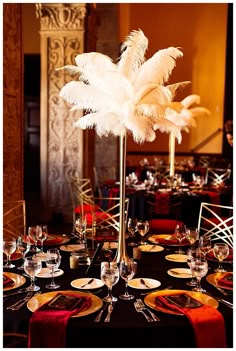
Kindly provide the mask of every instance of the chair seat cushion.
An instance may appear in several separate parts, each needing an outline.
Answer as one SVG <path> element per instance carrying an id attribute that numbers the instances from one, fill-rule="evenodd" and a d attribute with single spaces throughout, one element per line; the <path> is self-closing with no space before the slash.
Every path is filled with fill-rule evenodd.
<path id="1" fill-rule="evenodd" d="M 92 223 L 95 215 L 96 223 L 99 224 L 99 219 L 100 221 L 104 219 L 109 218 L 109 215 L 105 212 L 100 211 L 96 211 L 96 205 L 95 208 L 95 213 L 94 210 L 94 206 L 90 205 L 84 205 L 83 208 L 84 213 L 86 216 L 87 224 L 88 226 L 92 226 Z M 75 214 L 79 215 L 80 214 L 82 213 L 82 206 L 79 206 L 75 208 Z"/>
<path id="2" fill-rule="evenodd" d="M 149 221 L 150 225 L 150 230 L 151 228 L 152 233 L 157 234 L 172 234 L 175 232 L 175 228 L 177 224 L 184 224 L 182 221 L 174 219 L 153 219 Z"/>

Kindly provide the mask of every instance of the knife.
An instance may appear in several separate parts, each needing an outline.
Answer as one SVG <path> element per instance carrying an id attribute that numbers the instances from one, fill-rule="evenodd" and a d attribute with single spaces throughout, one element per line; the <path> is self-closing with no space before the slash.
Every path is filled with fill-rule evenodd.
<path id="1" fill-rule="evenodd" d="M 141 278 L 140 281 L 140 283 L 146 287 L 146 288 L 151 289 L 151 287 L 146 284 L 145 280 Z"/>
<path id="2" fill-rule="evenodd" d="M 109 302 L 106 302 L 103 306 L 102 308 L 95 319 L 94 318 L 94 322 L 100 322 L 103 312 L 104 312 L 109 304 Z"/>
<path id="3" fill-rule="evenodd" d="M 86 286 L 91 284 L 94 280 L 94 278 L 91 279 L 86 283 L 79 287 L 80 288 L 82 288 Z"/>
<path id="4" fill-rule="evenodd" d="M 105 322 L 110 322 L 110 317 L 113 310 L 113 309 L 115 302 L 111 302 L 108 307 L 108 312 L 106 317 L 104 321 Z"/>
<path id="5" fill-rule="evenodd" d="M 3 294 L 3 297 L 8 297 L 19 294 L 24 293 L 26 292 L 26 288 L 22 289 L 19 289 L 18 291 L 8 294 Z"/>

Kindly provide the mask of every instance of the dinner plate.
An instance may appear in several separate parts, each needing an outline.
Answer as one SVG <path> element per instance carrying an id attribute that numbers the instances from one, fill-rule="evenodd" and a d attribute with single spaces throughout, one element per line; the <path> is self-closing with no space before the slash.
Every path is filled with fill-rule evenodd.
<path id="1" fill-rule="evenodd" d="M 148 245 L 141 245 L 138 247 L 142 250 L 140 251 L 147 252 L 159 252 L 164 250 L 165 249 L 161 246 L 157 245 L 150 245 L 146 244 Z"/>
<path id="2" fill-rule="evenodd" d="M 70 241 L 71 239 L 70 237 L 64 234 L 65 235 L 59 234 L 48 234 L 48 236 L 46 240 L 44 242 L 44 246 L 50 246 L 61 245 L 66 243 Z"/>
<path id="3" fill-rule="evenodd" d="M 106 249 L 117 249 L 118 245 L 118 243 L 116 242 L 111 242 L 113 241 L 109 242 L 104 242 L 103 248 Z"/>
<path id="4" fill-rule="evenodd" d="M 40 258 L 40 260 L 44 262 L 45 260 L 46 262 L 46 258 L 47 254 L 45 252 L 41 253 L 43 252 L 40 252 L 36 254 L 32 257 L 36 258 Z"/>
<path id="5" fill-rule="evenodd" d="M 161 284 L 161 282 L 157 280 L 148 278 L 147 278 L 137 278 L 133 279 L 128 282 L 128 286 L 129 286 L 136 289 L 146 289 L 144 290 L 153 289 L 159 287 Z M 146 282 L 144 283 L 148 286 L 145 286 L 145 285 L 141 283 L 141 279 L 142 279 Z"/>
<path id="6" fill-rule="evenodd" d="M 52 274 L 48 268 L 42 268 L 40 272 L 37 275 L 36 273 L 36 277 L 41 278 L 52 278 Z M 64 274 L 64 271 L 60 269 L 56 269 L 55 274 L 54 272 L 53 276 L 56 277 L 60 276 Z"/>
<path id="7" fill-rule="evenodd" d="M 177 278 L 192 278 L 192 274 L 190 269 L 186 268 L 171 268 L 173 269 L 169 269 L 167 272 L 169 275 Z"/>
<path id="8" fill-rule="evenodd" d="M 203 293 L 199 292 L 192 291 L 186 290 L 161 290 L 149 294 L 145 296 L 144 301 L 147 306 L 155 310 L 160 311 L 164 313 L 178 315 L 182 315 L 182 314 L 165 308 L 161 306 L 157 306 L 155 303 L 155 297 L 158 296 L 166 296 L 175 294 L 179 294 L 183 293 L 188 295 L 194 298 L 199 301 L 203 304 L 214 307 L 214 308 L 218 308 L 219 305 L 217 301 L 212 297 Z"/>
<path id="9" fill-rule="evenodd" d="M 81 278 L 74 280 L 71 282 L 71 286 L 78 289 L 83 289 L 87 290 L 100 288 L 100 287 L 104 286 L 104 284 L 100 279 L 96 279 L 94 278 L 93 282 L 90 284 L 86 285 L 92 278 Z M 83 287 L 84 284 L 85 286 Z"/>
<path id="10" fill-rule="evenodd" d="M 187 262 L 187 255 L 181 254 L 172 254 L 165 256 L 165 258 L 166 260 L 176 262 L 183 263 Z"/>
<path id="11" fill-rule="evenodd" d="M 206 279 L 211 285 L 218 286 L 217 283 L 219 279 L 223 278 L 223 276 L 227 273 L 233 273 L 231 272 L 220 272 L 218 273 L 214 273 L 207 275 Z M 223 290 L 233 290 L 233 288 L 234 287 L 224 286 Z"/>
<path id="12" fill-rule="evenodd" d="M 88 315 L 97 311 L 101 308 L 103 304 L 102 300 L 98 297 L 90 293 L 80 292 L 82 291 L 65 290 L 67 291 L 53 291 L 45 293 L 35 296 L 28 301 L 27 304 L 27 308 L 32 312 L 33 312 L 38 309 L 41 305 L 48 302 L 56 295 L 60 293 L 63 294 L 78 294 L 78 298 L 80 296 L 90 296 L 91 298 L 91 306 L 86 310 L 76 313 L 78 314 L 72 315 L 72 318 L 76 317 L 80 317 Z"/>
<path id="13" fill-rule="evenodd" d="M 174 234 L 154 234 L 150 236 L 149 236 L 147 240 L 152 243 L 155 244 L 160 244 L 164 246 L 189 246 L 190 244 L 188 240 L 187 239 L 183 239 L 182 243 L 180 245 Z"/>
<path id="14" fill-rule="evenodd" d="M 19 252 L 14 252 L 11 256 L 10 261 L 14 261 L 17 260 L 22 259 L 22 254 Z M 7 258 L 4 252 L 3 255 L 3 262 L 6 262 L 7 260 Z"/>
<path id="15" fill-rule="evenodd" d="M 13 280 L 14 281 L 14 285 L 3 288 L 3 291 L 7 291 L 10 290 L 15 289 L 23 285 L 26 281 L 25 277 L 21 275 L 15 273 L 9 272 L 3 272 L 5 276 L 6 276 Z"/>
<path id="16" fill-rule="evenodd" d="M 64 245 L 60 246 L 60 250 L 68 252 L 78 251 L 84 249 L 84 244 L 67 244 L 69 245 Z"/>

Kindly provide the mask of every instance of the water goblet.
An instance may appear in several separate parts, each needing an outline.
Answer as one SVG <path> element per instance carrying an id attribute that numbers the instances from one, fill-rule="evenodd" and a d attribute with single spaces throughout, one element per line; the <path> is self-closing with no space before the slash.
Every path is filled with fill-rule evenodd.
<path id="1" fill-rule="evenodd" d="M 129 218 L 128 220 L 127 227 L 129 234 L 130 239 L 131 237 L 131 241 L 128 242 L 128 245 L 131 246 L 136 246 L 137 244 L 134 240 L 135 236 L 136 226 L 137 220 L 132 218 Z"/>
<path id="2" fill-rule="evenodd" d="M 26 238 L 25 238 L 26 240 L 23 239 L 23 237 L 19 236 L 17 240 L 17 249 L 21 252 L 22 256 L 23 262 L 21 266 L 17 267 L 18 270 L 24 270 L 24 262 L 26 254 L 30 251 L 30 245 L 31 247 L 29 240 L 28 242 Z"/>
<path id="3" fill-rule="evenodd" d="M 53 249 L 48 249 L 46 255 L 46 265 L 52 275 L 51 282 L 45 286 L 46 288 L 51 289 L 56 289 L 60 287 L 60 285 L 59 284 L 55 284 L 54 277 L 55 268 L 56 269 L 58 268 L 61 262 L 61 256 L 59 250 L 55 248 L 51 248 Z"/>
<path id="4" fill-rule="evenodd" d="M 183 239 L 185 238 L 186 234 L 186 226 L 183 224 L 177 224 L 175 228 L 175 235 L 178 241 L 179 245 L 181 245 Z M 179 254 L 183 254 L 185 253 L 184 250 L 180 249 L 182 248 L 180 246 L 179 248 L 175 253 Z"/>
<path id="5" fill-rule="evenodd" d="M 186 231 L 186 238 L 190 243 L 191 246 L 196 243 L 196 242 L 199 238 L 199 232 L 197 228 L 187 228 Z"/>
<path id="6" fill-rule="evenodd" d="M 43 244 L 44 240 L 46 240 L 48 236 L 48 232 L 47 225 L 37 225 L 36 228 L 36 236 L 38 241 L 39 239 L 41 246 L 40 253 L 44 253 L 43 248 Z"/>
<path id="7" fill-rule="evenodd" d="M 31 280 L 31 283 L 29 287 L 25 289 L 27 290 L 25 291 L 36 291 L 40 290 L 40 287 L 36 285 L 35 284 L 35 276 L 40 272 L 42 267 L 42 263 L 39 257 L 32 256 L 30 257 L 26 257 L 24 261 L 24 269 L 27 275 L 30 276 Z"/>
<path id="8" fill-rule="evenodd" d="M 120 263 L 119 269 L 120 273 L 120 277 L 125 281 L 125 292 L 119 296 L 120 299 L 125 300 L 129 300 L 134 299 L 134 295 L 129 294 L 128 289 L 128 284 L 129 280 L 131 280 L 135 274 L 137 270 L 137 262 L 136 262 L 132 259 L 128 259 L 130 260 L 122 260 Z"/>
<path id="9" fill-rule="evenodd" d="M 145 220 L 138 220 L 137 223 L 136 227 L 138 232 L 141 236 L 141 245 L 145 245 L 146 243 L 144 239 L 145 235 L 148 233 L 149 229 L 149 221 Z"/>
<path id="10" fill-rule="evenodd" d="M 86 218 L 84 218 L 80 217 L 76 219 L 75 224 L 75 229 L 78 234 L 78 236 L 79 240 L 77 242 L 80 244 L 84 244 L 86 249 L 86 229 L 87 223 Z"/>
<path id="11" fill-rule="evenodd" d="M 7 259 L 7 261 L 5 265 L 3 265 L 3 268 L 14 268 L 15 266 L 15 265 L 11 263 L 10 258 L 11 260 L 11 254 L 15 252 L 16 248 L 16 241 L 13 237 L 12 239 L 7 239 L 3 240 L 3 251 L 6 255 Z"/>
<path id="12" fill-rule="evenodd" d="M 117 301 L 117 298 L 112 295 L 112 287 L 118 282 L 119 278 L 119 268 L 116 266 L 109 266 L 105 265 L 101 267 L 101 279 L 103 283 L 107 286 L 108 290 L 108 295 L 102 299 L 104 300 L 102 301 L 108 302 Z"/>
<path id="13" fill-rule="evenodd" d="M 28 229 L 28 235 L 29 237 L 33 242 L 34 243 L 33 246 L 30 251 L 34 253 L 36 253 L 40 251 L 37 247 L 37 239 L 38 241 L 36 234 L 36 226 L 30 226 Z"/>
<path id="14" fill-rule="evenodd" d="M 198 257 L 194 257 L 191 259 L 190 266 L 190 267 L 193 277 L 197 277 L 196 278 L 197 285 L 192 289 L 193 291 L 202 292 L 206 292 L 206 290 L 201 287 L 201 281 L 202 277 L 206 275 L 208 271 L 208 263 L 206 259 L 204 258 Z"/>
<path id="15" fill-rule="evenodd" d="M 211 240 L 209 237 L 205 236 L 201 236 L 199 240 L 199 244 L 198 245 L 201 253 L 204 257 L 205 259 L 207 254 L 211 249 L 212 245 Z"/>
<path id="16" fill-rule="evenodd" d="M 217 272 L 226 272 L 222 265 L 222 261 L 229 255 L 229 246 L 225 243 L 215 243 L 213 247 L 213 252 L 216 258 L 218 259 L 219 263 L 218 267 L 213 271 Z"/>
<path id="17" fill-rule="evenodd" d="M 187 263 L 191 270 L 191 262 L 192 258 L 200 257 L 199 249 L 197 248 L 190 247 L 187 251 Z M 192 273 L 192 277 L 191 281 L 186 282 L 186 285 L 191 286 L 196 286 L 197 284 L 196 279 L 193 278 L 195 278 Z"/>

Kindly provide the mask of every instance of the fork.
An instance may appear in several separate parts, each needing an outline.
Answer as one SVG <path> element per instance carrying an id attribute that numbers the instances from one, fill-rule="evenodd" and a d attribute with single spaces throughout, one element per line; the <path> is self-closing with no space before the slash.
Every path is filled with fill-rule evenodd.
<path id="1" fill-rule="evenodd" d="M 28 292 L 24 299 L 19 300 L 15 303 L 7 307 L 6 309 L 9 309 L 16 310 L 14 309 L 18 307 L 16 306 L 23 304 L 21 303 L 25 302 L 33 296 L 33 292 Z"/>
<path id="2" fill-rule="evenodd" d="M 231 293 L 229 293 L 223 289 L 215 285 L 213 286 L 218 290 L 224 295 L 226 296 L 230 294 Z"/>
<path id="3" fill-rule="evenodd" d="M 140 308 L 144 311 L 148 311 L 155 322 L 156 321 L 160 321 L 160 318 L 155 315 L 151 310 L 147 308 L 141 299 L 136 299 L 137 302 Z"/>
<path id="4" fill-rule="evenodd" d="M 154 320 L 147 315 L 139 305 L 137 301 L 135 303 L 134 301 L 134 306 L 137 312 L 139 312 L 143 314 L 148 322 L 154 322 Z"/>
<path id="5" fill-rule="evenodd" d="M 22 300 L 22 302 L 14 308 L 12 310 L 16 311 L 17 310 L 18 310 L 23 307 L 24 304 L 28 302 L 31 298 L 36 296 L 42 293 L 40 292 L 42 291 L 39 291 L 37 292 L 32 296 L 24 300 Z"/>

